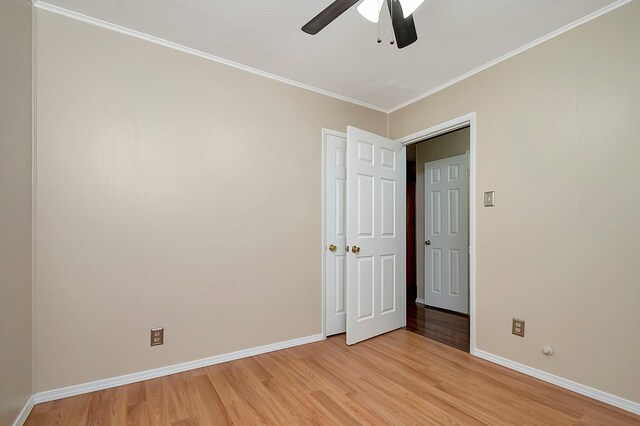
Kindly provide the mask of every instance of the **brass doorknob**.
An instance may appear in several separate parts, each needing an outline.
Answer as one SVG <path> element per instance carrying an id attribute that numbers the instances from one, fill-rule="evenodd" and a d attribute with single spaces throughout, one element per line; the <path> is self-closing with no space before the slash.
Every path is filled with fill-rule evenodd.
<path id="1" fill-rule="evenodd" d="M 353 254 L 358 253 L 360 252 L 360 247 L 354 246 L 353 245 L 351 250 Z"/>
<path id="2" fill-rule="evenodd" d="M 335 245 L 331 244 L 328 246 L 328 250 L 332 252 L 334 252 L 338 249 L 337 248 Z"/>
<path id="3" fill-rule="evenodd" d="M 427 245 L 431 245 L 431 241 L 430 240 L 426 240 L 425 243 Z"/>

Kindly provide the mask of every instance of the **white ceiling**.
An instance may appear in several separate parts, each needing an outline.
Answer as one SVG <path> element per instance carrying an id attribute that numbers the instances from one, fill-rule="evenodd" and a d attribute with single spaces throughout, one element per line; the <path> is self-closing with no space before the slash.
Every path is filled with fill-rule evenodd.
<path id="1" fill-rule="evenodd" d="M 417 42 L 401 50 L 389 43 L 392 32 L 388 14 L 384 8 L 381 23 L 383 43 L 377 44 L 378 26 L 361 17 L 354 6 L 317 35 L 313 37 L 302 32 L 299 28 L 333 1 L 331 0 L 44 0 L 49 4 L 138 31 L 247 66 L 385 110 L 391 109 L 613 3 L 615 0 L 426 0 L 414 15 L 418 36 Z"/>

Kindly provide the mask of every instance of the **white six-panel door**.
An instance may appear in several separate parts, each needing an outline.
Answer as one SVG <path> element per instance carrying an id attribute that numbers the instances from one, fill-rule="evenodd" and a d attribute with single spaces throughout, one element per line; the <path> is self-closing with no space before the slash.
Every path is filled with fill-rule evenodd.
<path id="1" fill-rule="evenodd" d="M 425 301 L 427 305 L 468 314 L 469 280 L 468 272 L 469 258 L 468 217 L 469 206 L 468 181 L 468 155 L 462 155 L 424 164 L 425 194 Z"/>
<path id="2" fill-rule="evenodd" d="M 346 328 L 345 291 L 346 269 L 345 261 L 346 233 L 345 213 L 346 191 L 346 135 L 334 132 L 325 134 L 325 243 L 325 331 L 327 336 L 339 333 L 344 333 Z"/>
<path id="3" fill-rule="evenodd" d="M 406 274 L 405 255 L 406 166 L 405 149 L 400 143 L 348 126 L 347 137 L 347 214 L 346 226 L 347 242 L 350 249 L 346 256 L 347 264 L 346 343 L 353 344 L 403 326 L 406 322 L 405 311 Z"/>

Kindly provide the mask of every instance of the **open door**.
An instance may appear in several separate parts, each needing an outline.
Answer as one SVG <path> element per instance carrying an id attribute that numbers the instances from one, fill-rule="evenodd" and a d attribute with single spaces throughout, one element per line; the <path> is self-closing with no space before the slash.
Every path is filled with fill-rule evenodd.
<path id="1" fill-rule="evenodd" d="M 348 126 L 347 137 L 347 283 L 347 302 L 346 343 L 352 344 L 404 326 L 406 321 L 405 310 L 406 277 L 405 250 L 405 204 L 406 166 L 405 149 L 400 143 Z"/>

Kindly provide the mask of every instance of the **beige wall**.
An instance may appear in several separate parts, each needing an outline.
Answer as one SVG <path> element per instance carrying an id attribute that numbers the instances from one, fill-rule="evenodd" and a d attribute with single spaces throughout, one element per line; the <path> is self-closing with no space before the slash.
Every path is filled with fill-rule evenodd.
<path id="1" fill-rule="evenodd" d="M 638 333 L 640 326 L 640 251 L 637 246 L 640 239 L 640 144 L 637 137 L 640 132 L 640 2 L 633 2 L 390 115 L 390 136 L 397 138 L 476 110 L 477 119 L 477 346 L 483 350 L 640 403 L 640 339 Z M 526 319 L 526 338 L 510 335 L 511 317 Z M 482 191 L 496 190 L 496 208 L 482 208 Z M 545 343 L 553 346 L 557 354 L 546 358 L 540 351 Z"/>
<path id="2" fill-rule="evenodd" d="M 416 214 L 416 270 L 417 298 L 424 299 L 424 292 L 425 288 L 424 279 L 424 256 L 425 248 L 424 244 L 425 204 L 424 198 L 425 194 L 424 187 L 424 163 L 464 154 L 469 150 L 470 142 L 470 132 L 469 128 L 465 128 L 416 144 L 416 202 L 415 206 Z"/>
<path id="3" fill-rule="evenodd" d="M 42 391 L 169 365 L 252 347 L 321 333 L 321 127 L 344 131 L 348 123 L 381 134 L 386 133 L 386 115 L 150 43 L 38 10 L 37 47 L 38 120 L 37 187 L 38 322 L 37 387 Z M 164 346 L 149 348 L 149 328 L 166 326 Z"/>
<path id="4" fill-rule="evenodd" d="M 28 0 L 1 0 L 0 5 L 0 425 L 7 425 L 12 423 L 31 395 L 32 391 L 32 296 L 31 273 L 31 160 L 31 110 L 32 106 L 31 75 L 31 62 L 32 22 L 31 5 Z"/>
<path id="5" fill-rule="evenodd" d="M 38 11 L 38 169 L 37 391 L 41 391 L 129 373 L 321 332 L 320 233 L 320 127 L 342 130 L 348 123 L 384 135 L 388 124 L 385 115 L 43 11 Z M 390 137 L 398 138 L 472 111 L 477 111 L 478 218 L 477 337 L 478 348 L 634 401 L 640 401 L 639 340 L 640 317 L 638 313 L 640 264 L 636 246 L 640 236 L 639 146 L 640 118 L 640 27 L 640 3 L 634 2 L 388 116 Z M 147 346 L 150 327 L 166 326 L 166 344 L 155 348 Z M 510 320 L 514 315 L 528 320 L 526 339 L 510 335 Z M 496 190 L 497 207 L 481 208 L 482 191 Z M 539 349 L 549 343 L 557 350 L 553 357 L 544 357 Z"/>

